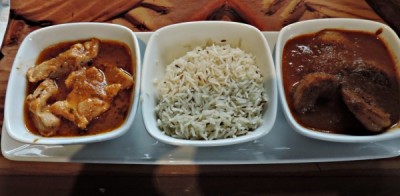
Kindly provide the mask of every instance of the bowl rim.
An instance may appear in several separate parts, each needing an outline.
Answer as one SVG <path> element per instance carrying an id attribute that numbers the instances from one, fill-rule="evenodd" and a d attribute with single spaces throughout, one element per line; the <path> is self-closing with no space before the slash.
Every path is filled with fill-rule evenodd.
<path id="1" fill-rule="evenodd" d="M 150 66 L 146 66 L 151 56 L 149 46 L 150 46 L 156 43 L 157 36 L 162 33 L 171 29 L 188 28 L 195 26 L 205 26 L 209 25 L 218 26 L 218 28 L 224 28 L 221 26 L 231 26 L 237 28 L 245 28 L 255 34 L 259 37 L 266 52 L 268 53 L 266 57 L 268 65 L 266 65 L 271 71 L 270 75 L 274 78 L 270 80 L 272 88 L 272 94 L 268 96 L 271 104 L 268 105 L 268 110 L 272 110 L 272 114 L 268 123 L 272 123 L 268 128 L 261 132 L 255 132 L 258 128 L 246 135 L 230 138 L 211 140 L 195 140 L 179 139 L 166 135 L 156 126 L 157 129 L 154 130 L 150 128 L 150 124 L 155 122 L 150 122 L 153 120 L 145 114 L 147 109 L 153 109 L 144 107 L 149 100 L 144 98 L 142 100 L 142 106 L 143 122 L 148 133 L 154 138 L 164 143 L 179 146 L 209 147 L 233 145 L 236 144 L 252 141 L 268 134 L 272 129 L 276 121 L 278 96 L 274 63 L 272 53 L 267 41 L 260 30 L 253 26 L 244 23 L 220 21 L 193 21 L 191 22 L 186 22 L 169 25 L 156 30 L 151 36 L 148 42 L 144 56 L 143 65 L 142 78 L 146 78 L 146 76 L 150 70 Z M 142 82 L 142 90 L 147 83 L 153 83 L 154 82 L 149 80 Z M 148 93 L 143 92 L 143 96 L 149 96 Z"/>
<path id="2" fill-rule="evenodd" d="M 128 28 L 117 24 L 93 22 L 77 22 L 73 23 L 69 23 L 50 26 L 33 31 L 26 36 L 22 42 L 17 52 L 16 57 L 13 62 L 10 73 L 5 100 L 4 117 L 4 127 L 11 138 L 24 143 L 33 144 L 65 145 L 99 142 L 116 138 L 126 133 L 132 124 L 137 112 L 140 94 L 141 68 L 141 60 L 139 44 L 136 35 Z M 22 49 L 30 45 L 30 40 L 39 35 L 57 30 L 61 30 L 73 28 L 91 28 L 94 27 L 101 28 L 102 30 L 111 32 L 117 30 L 121 33 L 127 34 L 127 35 L 132 43 L 125 43 L 131 51 L 133 59 L 132 60 L 134 70 L 136 70 L 135 79 L 135 83 L 131 100 L 132 101 L 128 115 L 123 123 L 119 127 L 114 130 L 97 134 L 73 137 L 64 137 L 60 136 L 54 137 L 45 137 L 31 133 L 27 128 L 23 119 L 16 120 L 19 122 L 23 122 L 25 130 L 13 131 L 15 120 L 10 117 L 10 113 L 12 113 L 11 105 L 14 94 L 15 90 L 11 91 L 16 79 L 19 77 L 17 72 L 19 60 L 16 58 L 21 57 Z M 76 39 L 62 39 L 56 43 L 67 41 L 85 39 L 85 35 L 73 35 Z M 99 39 L 110 40 L 114 40 L 112 35 L 106 35 L 105 37 L 111 37 L 109 38 L 104 38 L 100 37 Z M 93 35 L 86 38 L 96 37 L 96 32 L 87 32 Z M 46 47 L 50 46 L 55 43 L 45 43 Z M 20 107 L 24 110 L 24 105 Z M 38 51 L 39 54 L 42 51 Z"/>
<path id="3" fill-rule="evenodd" d="M 352 143 L 375 142 L 392 139 L 400 137 L 400 127 L 396 126 L 388 131 L 377 135 L 359 136 L 340 134 L 322 132 L 306 128 L 297 122 L 292 113 L 287 103 L 287 100 L 284 91 L 282 76 L 282 64 L 281 60 L 283 49 L 287 41 L 297 36 L 314 33 L 324 29 L 340 29 L 352 31 L 376 32 L 378 29 L 382 29 L 386 32 L 388 32 L 388 36 L 393 37 L 397 37 L 396 42 L 400 46 L 400 41 L 393 29 L 392 29 L 387 25 L 379 22 L 363 19 L 341 18 L 331 18 L 327 19 L 317 19 L 297 22 L 286 26 L 279 32 L 275 49 L 275 63 L 277 75 L 277 83 L 281 105 L 284 114 L 287 121 L 294 131 L 308 137 L 325 141 L 334 142 Z M 305 28 L 313 25 L 316 30 L 308 31 L 305 33 L 293 33 L 295 30 Z M 360 28 L 352 26 L 355 24 L 362 25 L 371 30 L 361 30 Z M 388 48 L 393 44 L 386 42 L 385 37 L 381 37 L 384 42 Z M 392 55 L 395 59 L 395 53 L 399 53 L 400 51 L 392 51 Z M 287 40 L 284 42 L 284 36 L 287 36 Z"/>

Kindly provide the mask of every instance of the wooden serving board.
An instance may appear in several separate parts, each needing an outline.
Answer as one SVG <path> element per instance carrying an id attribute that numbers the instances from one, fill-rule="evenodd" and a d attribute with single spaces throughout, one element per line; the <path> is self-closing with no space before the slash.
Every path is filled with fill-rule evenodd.
<path id="1" fill-rule="evenodd" d="M 11 7 L 12 12 L 8 28 L 1 51 L 3 55 L 0 61 L 0 128 L 4 117 L 4 103 L 8 78 L 13 61 L 20 44 L 27 34 L 39 28 L 49 25 L 76 22 L 90 21 L 116 23 L 126 26 L 134 31 L 153 31 L 164 26 L 187 21 L 214 20 L 236 21 L 250 24 L 264 31 L 278 31 L 283 27 L 294 22 L 318 18 L 360 18 L 382 22 L 385 22 L 365 1 L 357 0 L 332 0 L 328 1 L 312 0 L 120 0 L 116 1 L 106 0 L 70 0 L 66 1 L 52 0 L 11 0 Z"/>

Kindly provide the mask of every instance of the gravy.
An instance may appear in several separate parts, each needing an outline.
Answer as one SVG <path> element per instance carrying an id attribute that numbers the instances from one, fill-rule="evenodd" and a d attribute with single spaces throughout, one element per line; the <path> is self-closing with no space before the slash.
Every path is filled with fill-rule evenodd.
<path id="1" fill-rule="evenodd" d="M 335 76 L 340 81 L 345 81 L 343 78 L 347 79 L 354 86 L 353 89 L 361 89 L 371 95 L 376 102 L 378 107 L 390 115 L 390 127 L 396 124 L 399 120 L 400 105 L 399 82 L 399 78 L 395 63 L 387 47 L 379 38 L 379 33 L 376 34 L 331 29 L 312 34 L 296 37 L 288 41 L 284 48 L 282 60 L 282 74 L 286 98 L 293 115 L 300 124 L 317 131 L 354 135 L 370 135 L 378 133 L 365 129 L 365 127 L 349 109 L 339 92 L 344 83 L 340 83 L 337 92 L 327 98 L 325 97 L 318 98 L 310 111 L 302 113 L 295 110 L 294 105 L 293 89 L 309 74 L 319 72 Z M 362 79 L 358 80 L 350 77 L 353 73 L 357 73 Z M 367 87 L 370 82 L 372 87 Z"/>
<path id="2" fill-rule="evenodd" d="M 104 113 L 92 120 L 85 130 L 80 130 L 74 123 L 61 117 L 61 125 L 55 136 L 74 136 L 91 135 L 111 131 L 122 125 L 128 115 L 130 106 L 133 98 L 133 91 L 134 87 L 129 89 L 121 90 L 113 100 L 110 108 Z M 134 63 L 132 55 L 129 48 L 124 44 L 119 42 L 107 40 L 101 40 L 99 53 L 95 59 L 89 63 L 89 66 L 93 66 L 104 71 L 104 64 L 113 64 L 120 68 L 122 68 L 133 76 L 135 76 L 134 69 Z M 86 40 L 79 40 L 77 41 L 60 43 L 49 47 L 43 50 L 40 54 L 35 64 L 38 64 L 47 60 L 55 57 L 60 53 L 67 50 L 69 48 L 74 44 L 85 41 Z M 66 88 L 64 81 L 68 75 L 66 75 L 55 79 L 59 89 L 58 94 L 48 100 L 48 104 L 51 104 L 57 101 L 65 100 L 71 89 Z M 25 119 L 26 125 L 31 132 L 35 134 L 40 135 L 32 120 L 32 115 L 29 111 L 27 104 L 25 104 Z M 27 94 L 31 94 L 41 82 L 37 82 L 35 83 L 28 83 Z"/>

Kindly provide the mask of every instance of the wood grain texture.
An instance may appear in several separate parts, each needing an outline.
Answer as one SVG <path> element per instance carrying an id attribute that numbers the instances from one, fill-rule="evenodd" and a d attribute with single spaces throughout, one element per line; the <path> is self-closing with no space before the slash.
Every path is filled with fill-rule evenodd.
<path id="1" fill-rule="evenodd" d="M 69 1 L 61 0 L 14 0 L 10 2 L 12 10 L 18 15 L 22 15 L 26 19 L 31 21 L 42 22 L 57 24 L 72 22 L 90 21 L 103 22 L 136 6 L 142 0 L 125 0 L 127 1 L 119 0 L 115 1 L 93 0 L 67 0 Z"/>
<path id="2" fill-rule="evenodd" d="M 183 0 L 129 0 L 109 1 L 93 0 L 89 1 L 83 0 L 71 0 L 67 1 L 53 0 L 13 0 L 11 6 L 15 14 L 27 20 L 39 23 L 54 24 L 81 21 L 114 22 L 125 21 L 121 23 L 136 31 L 153 31 L 164 26 L 171 24 L 188 21 L 205 20 L 222 20 L 239 21 L 253 25 L 264 31 L 277 31 L 286 25 L 294 22 L 316 18 L 333 18 L 337 17 L 354 18 L 361 18 L 383 22 L 383 21 L 369 6 L 365 1 L 339 0 L 322 1 L 314 0 Z"/>
<path id="3" fill-rule="evenodd" d="M 20 44 L 27 35 L 34 30 L 40 27 L 27 25 L 24 20 L 19 20 L 11 19 L 9 22 L 7 31 L 4 38 L 2 47 L 1 52 L 3 56 L 0 61 L 0 126 L 2 126 L 4 117 L 4 108 L 6 92 L 8 80 L 10 72 L 12 65 Z"/>
<path id="4" fill-rule="evenodd" d="M 12 15 L 2 49 L 3 57 L 0 61 L 0 126 L 2 126 L 4 115 L 4 105 L 7 82 L 13 60 L 20 44 L 25 36 L 30 32 L 43 26 L 72 22 L 89 21 L 117 23 L 123 25 L 135 31 L 153 31 L 164 26 L 187 21 L 208 20 L 221 20 L 241 22 L 251 24 L 264 31 L 277 31 L 286 25 L 297 21 L 308 20 L 318 18 L 338 17 L 361 18 L 383 22 L 381 18 L 371 9 L 365 1 L 341 0 L 321 1 L 311 0 L 210 0 L 131 0 L 108 1 L 96 0 L 71 0 L 67 1 L 57 0 L 13 0 L 11 3 Z"/>
<path id="5" fill-rule="evenodd" d="M 33 181 L 31 176 L 4 176 L 0 180 L 0 195 L 55 195 L 59 196 L 68 195 L 174 195 L 316 195 L 314 196 L 329 195 L 333 196 L 342 195 L 398 195 L 400 189 L 398 185 L 399 178 L 394 176 L 382 177 L 345 177 L 329 176 L 316 178 L 316 177 L 291 176 L 287 177 L 274 177 L 268 176 L 260 178 L 248 176 L 238 176 L 231 178 L 221 177 L 198 177 L 186 176 L 164 177 L 154 178 L 150 176 L 88 176 L 86 175 L 73 178 L 68 176 L 36 176 Z"/>
<path id="6" fill-rule="evenodd" d="M 400 0 L 383 0 L 385 1 L 379 0 L 366 0 L 369 4 L 392 28 L 396 31 L 399 36 L 400 34 Z"/>
<path id="7" fill-rule="evenodd" d="M 276 195 L 296 194 L 315 195 L 396 195 L 400 190 L 398 183 L 400 179 L 400 158 L 377 160 L 327 163 L 288 164 L 268 165 L 241 165 L 209 166 L 187 165 L 183 166 L 169 165 L 152 166 L 146 165 L 121 165 L 66 163 L 19 162 L 7 160 L 0 155 L 0 195 L 28 195 L 33 193 L 37 195 L 121 195 L 129 193 L 144 195 L 261 195 L 269 194 Z M 2 125 L 4 114 L 4 101 L 7 82 L 12 63 L 20 44 L 27 34 L 43 26 L 76 21 L 95 21 L 121 24 L 135 31 L 153 31 L 165 25 L 192 20 L 222 20 L 244 22 L 255 26 L 264 31 L 275 31 L 293 22 L 318 18 L 340 17 L 361 18 L 383 22 L 382 18 L 375 13 L 365 1 L 343 0 L 320 1 L 314 0 L 227 0 L 206 1 L 150 0 L 129 1 L 125 4 L 114 3 L 117 7 L 97 6 L 93 3 L 101 0 L 92 0 L 85 8 L 74 6 L 71 2 L 84 2 L 80 0 L 47 0 L 42 2 L 35 0 L 11 0 L 13 12 L 1 52 L 4 56 L 0 61 L 0 125 Z M 398 17 L 398 9 L 393 8 L 391 16 Z M 384 1 L 373 1 L 372 5 L 378 5 Z M 194 5 L 192 9 L 183 10 L 190 5 Z M 396 22 L 388 23 L 400 27 Z M 64 14 L 57 14 L 56 10 Z"/>
<path id="8" fill-rule="evenodd" d="M 270 194 L 277 195 L 297 194 L 316 195 L 396 195 L 400 190 L 398 183 L 400 179 L 400 172 L 399 159 L 324 163 L 261 165 L 243 165 L 209 166 L 187 165 L 182 166 L 170 165 L 119 165 L 97 164 L 57 163 L 25 162 L 16 162 L 0 159 L 0 195 L 25 195 L 33 192 L 37 195 L 66 195 L 98 194 L 117 195 L 132 193 L 143 195 L 262 195 Z M 392 166 L 387 167 L 387 163 Z"/>

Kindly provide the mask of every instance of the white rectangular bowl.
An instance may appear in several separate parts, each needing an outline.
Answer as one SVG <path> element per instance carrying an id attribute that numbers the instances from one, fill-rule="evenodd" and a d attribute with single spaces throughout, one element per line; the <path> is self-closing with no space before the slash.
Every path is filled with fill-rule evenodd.
<path id="1" fill-rule="evenodd" d="M 141 70 L 141 57 L 138 42 L 135 34 L 129 29 L 120 25 L 101 23 L 68 23 L 70 24 L 57 25 L 44 28 L 34 31 L 27 36 L 22 43 L 18 51 L 13 64 L 7 88 L 5 107 L 5 114 L 4 123 L 9 135 L 16 140 L 27 143 L 44 144 L 72 144 L 94 142 L 102 141 L 118 137 L 127 132 L 133 121 L 138 105 Z M 27 128 L 24 121 L 24 101 L 25 103 L 27 85 L 26 72 L 29 67 L 34 66 L 37 59 L 41 51 L 51 45 L 62 42 L 89 39 L 93 37 L 105 40 L 112 40 L 124 43 L 128 46 L 135 64 L 134 70 L 135 72 L 135 84 L 131 107 L 130 111 L 123 125 L 115 130 L 109 132 L 93 135 L 74 137 L 44 137 L 31 133 Z"/>

